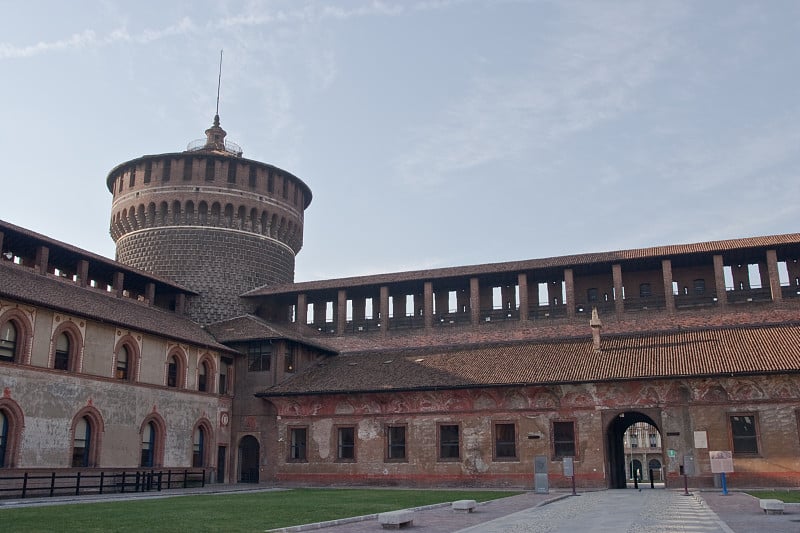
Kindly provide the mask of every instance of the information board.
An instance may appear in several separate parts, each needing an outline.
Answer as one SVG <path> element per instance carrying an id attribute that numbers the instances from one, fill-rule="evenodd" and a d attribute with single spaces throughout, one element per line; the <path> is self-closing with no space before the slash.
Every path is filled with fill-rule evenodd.
<path id="1" fill-rule="evenodd" d="M 732 451 L 710 451 L 709 454 L 712 473 L 729 473 L 734 471 Z"/>

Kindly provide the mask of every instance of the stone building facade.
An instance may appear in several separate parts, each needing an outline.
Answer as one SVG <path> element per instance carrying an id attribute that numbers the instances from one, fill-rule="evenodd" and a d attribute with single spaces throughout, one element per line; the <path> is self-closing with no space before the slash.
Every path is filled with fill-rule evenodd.
<path id="1" fill-rule="evenodd" d="M 574 459 L 576 484 L 583 487 L 624 487 L 630 475 L 630 430 L 646 423 L 657 432 L 658 448 L 646 460 L 658 460 L 667 486 L 680 485 L 685 471 L 694 485 L 712 486 L 709 451 L 732 450 L 736 471 L 727 478 L 732 485 L 800 485 L 800 233 L 297 283 L 293 283 L 295 256 L 302 246 L 303 216 L 312 192 L 300 179 L 274 166 L 242 158 L 241 149 L 228 142 L 216 116 L 204 139 L 183 152 L 139 157 L 115 167 L 106 178 L 112 201 L 111 234 L 117 244 L 116 262 L 0 220 L 0 466 L 10 471 L 44 469 L 203 468 L 214 481 L 303 484 L 450 485 L 532 487 L 534 458 L 544 457 L 552 486 L 569 486 L 562 469 L 564 457 Z"/>

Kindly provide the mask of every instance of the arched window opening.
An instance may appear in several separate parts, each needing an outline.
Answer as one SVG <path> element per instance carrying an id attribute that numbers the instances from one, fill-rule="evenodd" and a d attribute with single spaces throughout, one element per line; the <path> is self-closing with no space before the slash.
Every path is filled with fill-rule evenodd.
<path id="1" fill-rule="evenodd" d="M 220 395 L 224 395 L 228 393 L 229 387 L 229 382 L 231 374 L 231 362 L 223 358 L 221 362 L 220 370 L 219 393 Z"/>
<path id="2" fill-rule="evenodd" d="M 117 355 L 116 372 L 116 378 L 122 380 L 129 380 L 129 353 L 127 347 L 123 345 L 120 348 Z"/>
<path id="3" fill-rule="evenodd" d="M 76 424 L 74 432 L 72 460 L 72 467 L 88 467 L 90 454 L 91 442 L 91 423 L 87 417 L 82 417 Z"/>
<path id="4" fill-rule="evenodd" d="M 202 392 L 206 392 L 208 384 L 208 366 L 207 362 L 203 361 L 200 365 L 198 369 L 198 390 Z"/>
<path id="5" fill-rule="evenodd" d="M 9 437 L 9 427 L 8 418 L 2 410 L 0 410 L 0 468 L 5 467 L 7 463 L 7 453 Z"/>
<path id="6" fill-rule="evenodd" d="M 70 339 L 66 333 L 61 333 L 56 339 L 54 363 L 54 369 L 61 370 L 69 370 L 71 345 Z"/>
<path id="7" fill-rule="evenodd" d="M 156 429 L 153 422 L 150 422 L 146 424 L 142 433 L 141 454 L 141 467 L 151 467 L 155 466 L 154 458 L 155 460 Z"/>
<path id="8" fill-rule="evenodd" d="M 169 358 L 168 362 L 167 379 L 167 387 L 178 387 L 178 372 L 180 364 L 177 357 L 174 355 Z"/>
<path id="9" fill-rule="evenodd" d="M 204 467 L 205 445 L 205 439 L 206 437 L 204 428 L 200 427 L 197 427 L 194 432 L 193 441 L 193 446 L 192 467 Z"/>
<path id="10" fill-rule="evenodd" d="M 0 326 L 0 360 L 14 361 L 17 353 L 17 342 L 18 332 L 17 328 L 13 322 L 9 320 Z"/>

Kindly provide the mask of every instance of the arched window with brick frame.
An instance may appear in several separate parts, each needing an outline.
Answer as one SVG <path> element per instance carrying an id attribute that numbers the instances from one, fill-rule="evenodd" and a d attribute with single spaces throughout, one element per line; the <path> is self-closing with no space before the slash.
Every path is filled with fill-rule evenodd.
<path id="1" fill-rule="evenodd" d="M 144 419 L 140 429 L 141 445 L 140 466 L 148 468 L 160 467 L 163 466 L 164 447 L 166 436 L 166 424 L 163 419 L 159 414 L 154 412 Z"/>
<path id="2" fill-rule="evenodd" d="M 138 343 L 129 335 L 124 335 L 118 342 L 114 354 L 114 377 L 119 380 L 124 381 L 134 382 L 138 380 L 139 356 Z"/>
<path id="3" fill-rule="evenodd" d="M 213 435 L 211 425 L 207 419 L 203 418 L 197 422 L 193 429 L 192 438 L 192 467 L 197 468 L 212 466 Z"/>
<path id="4" fill-rule="evenodd" d="M 102 417 L 97 409 L 91 406 L 87 406 L 77 413 L 73 419 L 70 433 L 71 437 L 71 458 L 70 465 L 75 468 L 95 467 L 99 466 L 100 451 L 104 429 L 104 425 Z"/>
<path id="5" fill-rule="evenodd" d="M 17 403 L 13 400 L 9 398 L 2 398 L 0 401 L 0 468 L 13 468 L 17 466 L 17 460 L 21 436 L 24 426 L 24 417 L 22 411 Z"/>
<path id="6" fill-rule="evenodd" d="M 51 341 L 51 353 L 50 355 L 51 367 L 57 370 L 61 370 L 75 372 L 79 371 L 81 364 L 80 357 L 82 352 L 83 342 L 82 336 L 80 330 L 71 322 L 65 320 L 54 332 Z"/>
<path id="7" fill-rule="evenodd" d="M 27 363 L 28 354 L 32 328 L 26 315 L 17 309 L 12 309 L 0 315 L 0 361 L 4 361 L 20 363 Z"/>
<path id="8" fill-rule="evenodd" d="M 205 392 L 213 392 L 214 389 L 216 369 L 212 358 L 209 354 L 205 354 L 200 357 L 197 370 L 198 381 L 197 386 L 198 391 Z"/>
<path id="9" fill-rule="evenodd" d="M 168 354 L 166 364 L 166 384 L 168 387 L 179 388 L 185 388 L 186 360 L 186 356 L 180 348 L 173 348 Z"/>

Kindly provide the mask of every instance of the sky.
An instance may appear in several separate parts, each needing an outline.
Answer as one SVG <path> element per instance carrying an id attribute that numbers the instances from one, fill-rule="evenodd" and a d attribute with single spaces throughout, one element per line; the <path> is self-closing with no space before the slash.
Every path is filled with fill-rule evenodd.
<path id="1" fill-rule="evenodd" d="M 115 165 L 143 155 L 182 151 L 211 125 L 215 111 L 220 50 L 224 50 L 219 112 L 229 140 L 242 146 L 246 158 L 267 162 L 293 173 L 311 188 L 314 200 L 306 211 L 304 245 L 296 260 L 296 280 L 300 281 L 796 232 L 800 209 L 800 1 L 721 1 L 373 0 L 321 1 L 16 1 L 0 0 L 0 158 L 0 219 L 112 258 L 115 247 L 108 231 L 111 199 L 104 180 Z"/>

